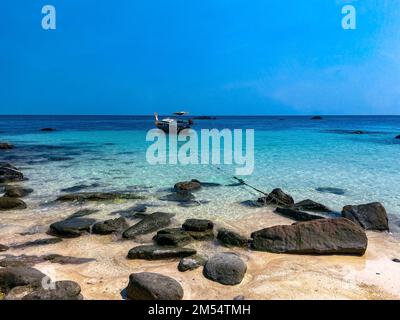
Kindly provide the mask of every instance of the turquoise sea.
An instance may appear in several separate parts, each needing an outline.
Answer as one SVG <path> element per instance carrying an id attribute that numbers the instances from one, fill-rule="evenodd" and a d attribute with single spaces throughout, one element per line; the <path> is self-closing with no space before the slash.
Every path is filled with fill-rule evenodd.
<path id="1" fill-rule="evenodd" d="M 83 191 L 133 190 L 149 194 L 157 201 L 159 196 L 165 195 L 176 182 L 194 178 L 206 182 L 218 183 L 222 186 L 205 188 L 195 196 L 206 205 L 196 208 L 197 212 L 205 211 L 209 214 L 230 217 L 240 216 L 242 206 L 234 205 L 242 201 L 256 198 L 260 195 L 246 186 L 235 186 L 233 178 L 235 166 L 223 165 L 220 170 L 214 165 L 149 165 L 146 160 L 146 150 L 150 143 L 145 140 L 147 131 L 153 128 L 153 117 L 141 116 L 0 116 L 0 140 L 15 144 L 15 148 L 8 151 L 0 150 L 0 161 L 9 162 L 20 168 L 28 179 L 25 184 L 36 190 L 26 200 L 30 208 L 42 210 L 67 188 L 81 186 Z M 194 130 L 205 128 L 255 129 L 255 169 L 252 175 L 243 177 L 248 183 L 267 192 L 278 186 L 289 193 L 298 201 L 309 198 L 324 204 L 339 212 L 344 205 L 381 201 L 390 214 L 400 215 L 400 174 L 399 170 L 400 140 L 395 138 L 400 132 L 400 116 L 326 116 L 321 120 L 311 120 L 309 116 L 274 116 L 240 117 L 217 116 L 215 120 L 195 120 Z M 54 132 L 43 132 L 39 130 L 46 127 L 56 128 Z M 362 130 L 362 135 L 353 132 Z"/>

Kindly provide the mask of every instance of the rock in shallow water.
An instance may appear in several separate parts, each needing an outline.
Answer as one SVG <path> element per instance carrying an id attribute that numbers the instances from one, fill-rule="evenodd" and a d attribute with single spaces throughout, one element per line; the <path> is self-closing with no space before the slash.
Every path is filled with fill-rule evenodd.
<path id="1" fill-rule="evenodd" d="M 158 245 L 165 246 L 184 246 L 193 241 L 194 239 L 190 236 L 188 232 L 179 228 L 168 228 L 170 229 L 165 229 L 158 231 L 156 237 L 155 235 L 154 239 Z"/>
<path id="2" fill-rule="evenodd" d="M 287 207 L 291 207 L 294 205 L 294 201 L 292 197 L 288 194 L 285 193 L 282 189 L 278 188 L 275 188 L 271 193 L 264 197 L 258 198 L 257 202 L 262 204 L 265 205 L 270 205 L 272 204 Z"/>
<path id="3" fill-rule="evenodd" d="M 337 219 L 322 219 L 306 222 L 302 222 L 289 225 L 276 226 L 260 230 L 252 233 L 252 246 L 254 250 L 278 253 L 311 254 L 340 254 L 363 255 L 366 250 L 368 241 L 365 232 L 360 226 L 345 218 L 339 218 Z"/>
<path id="4" fill-rule="evenodd" d="M 93 219 L 79 218 L 70 218 L 68 219 L 53 223 L 50 226 L 50 233 L 62 237 L 79 237 L 82 233 L 86 232 L 90 232 L 90 227 L 97 221 Z"/>
<path id="5" fill-rule="evenodd" d="M 302 210 L 316 212 L 331 212 L 331 210 L 327 207 L 325 205 L 321 204 L 309 199 L 306 199 L 295 204 L 294 207 L 294 208 L 298 210 Z"/>
<path id="6" fill-rule="evenodd" d="M 224 246 L 231 247 L 246 247 L 248 244 L 248 239 L 233 231 L 225 229 L 219 229 L 218 231 L 217 238 L 221 244 L 222 243 Z"/>
<path id="7" fill-rule="evenodd" d="M 155 260 L 176 258 L 181 258 L 189 256 L 196 254 L 196 250 L 188 248 L 177 247 L 173 246 L 168 246 L 146 245 L 141 245 L 143 246 L 138 246 L 131 249 L 128 253 L 127 259 L 134 259 Z"/>
<path id="8" fill-rule="evenodd" d="M 191 231 L 204 231 L 213 229 L 214 225 L 212 221 L 203 219 L 188 219 L 183 223 L 182 227 L 184 230 Z"/>
<path id="9" fill-rule="evenodd" d="M 7 197 L 3 196 L 4 197 L 0 197 L 0 211 L 3 210 L 3 211 L 10 210 L 20 210 L 28 208 L 24 201 L 21 200 L 16 198 Z"/>
<path id="10" fill-rule="evenodd" d="M 187 257 L 181 259 L 178 265 L 178 271 L 183 272 L 196 269 L 201 266 L 204 266 L 207 261 L 207 258 L 203 256 L 199 255 L 196 255 L 198 254 Z"/>
<path id="11" fill-rule="evenodd" d="M 212 256 L 207 262 L 204 267 L 203 272 L 204 276 L 209 279 L 220 283 L 226 285 L 235 285 L 240 284 L 246 272 L 247 268 L 246 264 L 242 260 L 239 256 L 234 253 L 228 253 L 219 253 Z"/>
<path id="12" fill-rule="evenodd" d="M 5 188 L 5 196 L 8 197 L 16 198 L 20 198 L 24 197 L 33 192 L 33 189 L 20 186 L 12 185 L 7 185 Z"/>
<path id="13" fill-rule="evenodd" d="M 342 210 L 342 216 L 357 223 L 362 227 L 367 230 L 371 230 L 384 231 L 389 230 L 387 213 L 385 209 L 381 203 L 377 202 L 373 203 L 358 205 L 351 205 L 345 206 Z"/>
<path id="14" fill-rule="evenodd" d="M 340 188 L 330 187 L 318 187 L 320 188 L 316 188 L 316 191 L 323 193 L 331 193 L 337 195 L 345 195 L 346 191 L 346 190 Z"/>
<path id="15" fill-rule="evenodd" d="M 177 191 L 195 191 L 200 189 L 201 188 L 201 184 L 199 181 L 195 180 L 193 180 L 189 181 L 179 182 L 174 185 L 174 189 Z"/>
<path id="16" fill-rule="evenodd" d="M 86 201 L 107 201 L 123 199 L 138 199 L 143 200 L 144 196 L 139 195 L 135 193 L 127 192 L 129 193 L 111 192 L 84 192 L 80 193 L 76 193 L 68 194 L 58 197 L 56 201 L 81 201 L 79 202 Z"/>
<path id="17" fill-rule="evenodd" d="M 161 212 L 156 212 L 143 218 L 143 220 L 132 226 L 123 232 L 123 237 L 127 239 L 132 239 L 140 235 L 147 234 L 168 226 L 171 222 L 171 218 L 173 217 L 173 214 Z"/>
<path id="18" fill-rule="evenodd" d="M 310 221 L 320 219 L 324 219 L 324 217 L 319 216 L 296 210 L 289 208 L 282 208 L 278 207 L 275 211 L 280 214 L 291 219 L 298 221 Z"/>
<path id="19" fill-rule="evenodd" d="M 77 218 L 90 215 L 96 213 L 100 211 L 101 210 L 96 209 L 92 209 L 88 208 L 89 209 L 83 209 L 79 210 L 70 216 L 69 218 Z"/>
<path id="20" fill-rule="evenodd" d="M 128 298 L 134 300 L 181 300 L 184 294 L 183 290 L 180 284 L 175 280 L 169 277 L 155 273 L 144 272 L 140 273 L 135 273 L 130 275 L 129 279 L 129 283 L 126 289 L 126 293 Z"/>
<path id="21" fill-rule="evenodd" d="M 107 220 L 94 224 L 92 228 L 92 233 L 95 234 L 105 235 L 124 230 L 129 227 L 126 221 L 123 217 L 119 217 L 121 218 Z"/>
<path id="22" fill-rule="evenodd" d="M 1 163 L 0 164 L 0 183 L 12 182 L 16 181 L 20 181 L 24 180 L 24 177 L 21 171 L 20 171 L 15 167 L 8 163 L 4 162 L 3 162 Z"/>
<path id="23" fill-rule="evenodd" d="M 0 142 L 0 150 L 5 150 L 12 149 L 15 147 L 11 144 L 6 142 Z"/>

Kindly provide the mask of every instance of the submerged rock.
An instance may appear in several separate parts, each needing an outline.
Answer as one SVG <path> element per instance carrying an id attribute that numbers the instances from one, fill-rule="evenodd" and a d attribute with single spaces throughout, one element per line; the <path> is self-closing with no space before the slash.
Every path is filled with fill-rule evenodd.
<path id="1" fill-rule="evenodd" d="M 92 209 L 88 208 L 86 209 L 82 209 L 76 212 L 69 217 L 70 218 L 77 218 L 87 216 L 98 212 L 101 210 L 96 209 Z"/>
<path id="2" fill-rule="evenodd" d="M 18 210 L 25 209 L 28 207 L 27 206 L 24 201 L 21 200 L 16 198 L 7 197 L 3 196 L 4 197 L 0 197 L 0 211 L 11 210 Z"/>
<path id="3" fill-rule="evenodd" d="M 168 246 L 146 245 L 143 245 L 132 248 L 128 253 L 127 259 L 134 259 L 155 260 L 177 258 L 181 258 L 189 256 L 196 254 L 196 250 L 192 249 L 173 246 Z"/>
<path id="4" fill-rule="evenodd" d="M 56 235 L 63 237 L 79 237 L 82 233 L 86 232 L 90 232 L 90 227 L 97 221 L 93 219 L 81 218 L 71 218 L 54 223 L 50 225 L 50 233 Z"/>
<path id="5" fill-rule="evenodd" d="M 25 188 L 21 186 L 11 185 L 6 185 L 5 188 L 5 196 L 8 197 L 16 198 L 20 198 L 24 197 L 33 192 L 33 189 L 29 188 Z"/>
<path id="6" fill-rule="evenodd" d="M 271 193 L 264 197 L 260 198 L 256 201 L 264 205 L 272 204 L 282 206 L 288 207 L 292 207 L 294 205 L 294 201 L 292 197 L 288 194 L 285 193 L 282 189 L 278 188 L 275 188 Z"/>
<path id="7" fill-rule="evenodd" d="M 24 177 L 21 171 L 20 171 L 15 167 L 8 163 L 4 162 L 3 162 L 1 163 L 0 164 L 0 183 L 4 183 L 11 182 L 20 181 L 24 180 Z"/>
<path id="8" fill-rule="evenodd" d="M 195 191 L 200 189 L 201 188 L 201 184 L 199 181 L 195 180 L 193 180 L 189 181 L 179 182 L 174 185 L 174 189 L 177 191 Z"/>
<path id="9" fill-rule="evenodd" d="M 191 192 L 182 190 L 182 191 L 175 192 L 167 195 L 160 198 L 160 200 L 165 201 L 177 202 L 181 203 L 190 202 L 195 202 L 195 197 Z"/>
<path id="10" fill-rule="evenodd" d="M 191 231 L 204 231 L 208 230 L 213 229 L 214 225 L 212 221 L 203 219 L 188 219 L 183 223 L 182 227 L 184 230 Z"/>
<path id="11" fill-rule="evenodd" d="M 212 256 L 206 263 L 203 270 L 203 273 L 205 277 L 213 281 L 215 281 L 225 285 L 235 285 L 240 284 L 245 274 L 247 269 L 246 265 L 240 257 L 234 253 L 219 253 Z"/>
<path id="12" fill-rule="evenodd" d="M 201 266 L 204 266 L 207 261 L 207 258 L 203 256 L 199 255 L 196 255 L 198 254 L 187 257 L 181 259 L 178 265 L 178 271 L 183 272 L 196 269 Z"/>
<path id="13" fill-rule="evenodd" d="M 399 135 L 394 138 L 396 139 L 400 139 L 400 135 Z"/>
<path id="14" fill-rule="evenodd" d="M 219 229 L 218 231 L 217 238 L 222 245 L 229 247 L 246 247 L 248 244 L 248 239 L 237 233 L 233 231 L 225 229 Z"/>
<path id="15" fill-rule="evenodd" d="M 92 188 L 96 188 L 100 186 L 100 184 L 98 183 L 94 183 L 90 185 L 83 184 L 79 185 L 77 185 L 72 187 L 66 188 L 59 190 L 62 192 L 77 192 L 85 189 Z"/>
<path id="16" fill-rule="evenodd" d="M 368 230 L 386 231 L 389 230 L 388 221 L 388 217 L 385 209 L 381 203 L 377 202 L 373 203 L 358 205 L 351 205 L 345 206 L 342 210 L 342 216 L 358 224 L 365 229 Z"/>
<path id="17" fill-rule="evenodd" d="M 143 201 L 144 197 L 130 192 L 125 193 L 113 192 L 84 192 L 80 193 L 76 193 L 68 194 L 61 196 L 56 200 L 61 201 L 106 201 L 124 199 L 139 199 Z"/>
<path id="18" fill-rule="evenodd" d="M 179 228 L 172 228 L 168 229 L 165 229 L 158 231 L 156 237 L 155 235 L 154 239 L 158 245 L 165 246 L 184 246 L 193 241 L 193 239 L 189 234 L 188 232 Z"/>
<path id="19" fill-rule="evenodd" d="M 332 187 L 318 187 L 320 188 L 316 188 L 316 191 L 323 193 L 331 193 L 337 195 L 343 195 L 347 192 L 344 189 Z"/>
<path id="20" fill-rule="evenodd" d="M 275 211 L 280 214 L 291 219 L 298 221 L 309 221 L 319 219 L 324 219 L 324 217 L 316 215 L 310 214 L 306 212 L 301 211 L 289 208 L 282 208 L 278 207 Z"/>
<path id="21" fill-rule="evenodd" d="M 110 214 L 111 215 L 119 215 L 122 217 L 130 219 L 140 218 L 144 218 L 145 214 L 144 214 L 147 210 L 147 206 L 142 204 L 139 204 L 124 210 L 115 211 Z"/>
<path id="22" fill-rule="evenodd" d="M 126 289 L 126 293 L 128 298 L 134 300 L 180 300 L 183 298 L 184 292 L 180 284 L 175 280 L 169 277 L 155 273 L 143 272 L 141 273 L 134 273 L 129 276 L 129 283 Z"/>
<path id="23" fill-rule="evenodd" d="M 298 210 L 312 211 L 315 212 L 331 212 L 331 210 L 327 207 L 325 205 L 321 204 L 309 199 L 307 199 L 294 204 L 294 208 Z"/>
<path id="24" fill-rule="evenodd" d="M 7 267 L 5 268 L 0 268 L 0 292 L 8 294 L 10 290 L 16 287 L 21 286 L 25 286 L 30 285 L 34 287 L 40 287 L 42 280 L 46 275 L 36 269 L 28 267 Z"/>
<path id="25" fill-rule="evenodd" d="M 5 150 L 12 149 L 15 147 L 11 144 L 6 142 L 0 142 L 0 150 Z"/>
<path id="26" fill-rule="evenodd" d="M 40 129 L 40 131 L 47 132 L 55 131 L 56 129 L 48 127 Z"/>
<path id="27" fill-rule="evenodd" d="M 105 235 L 124 230 L 129 227 L 129 226 L 126 221 L 123 217 L 119 217 L 121 218 L 107 220 L 105 221 L 99 222 L 93 225 L 92 229 L 92 233 L 95 234 Z"/>
<path id="28" fill-rule="evenodd" d="M 123 232 L 123 237 L 128 239 L 132 239 L 137 236 L 150 233 L 166 227 L 170 225 L 173 214 L 161 212 L 156 212 L 143 218 L 143 220 L 132 226 Z"/>
<path id="29" fill-rule="evenodd" d="M 311 120 L 321 120 L 324 118 L 321 116 L 315 116 L 311 117 Z"/>
<path id="30" fill-rule="evenodd" d="M 363 255 L 366 250 L 368 241 L 365 232 L 360 226 L 345 218 L 340 218 L 336 219 L 322 219 L 306 222 L 302 222 L 289 225 L 276 226 L 260 230 L 252 233 L 252 249 L 260 251 L 266 251 L 276 253 L 313 254 L 342 254 Z"/>

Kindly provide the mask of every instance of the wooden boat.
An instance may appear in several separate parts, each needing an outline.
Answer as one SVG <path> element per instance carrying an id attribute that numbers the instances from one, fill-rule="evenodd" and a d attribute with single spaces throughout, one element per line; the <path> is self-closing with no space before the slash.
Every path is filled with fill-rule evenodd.
<path id="1" fill-rule="evenodd" d="M 158 115 L 158 113 L 154 113 L 155 119 L 155 123 L 156 127 L 162 130 L 167 133 L 169 133 L 170 129 L 171 125 L 172 126 L 176 127 L 176 132 L 178 133 L 183 130 L 186 129 L 190 129 L 193 123 L 191 119 L 187 120 L 189 121 L 180 120 L 172 118 L 165 118 L 161 120 L 159 120 Z M 178 112 L 184 114 L 188 114 L 185 112 Z M 173 113 L 176 114 L 178 113 Z"/>

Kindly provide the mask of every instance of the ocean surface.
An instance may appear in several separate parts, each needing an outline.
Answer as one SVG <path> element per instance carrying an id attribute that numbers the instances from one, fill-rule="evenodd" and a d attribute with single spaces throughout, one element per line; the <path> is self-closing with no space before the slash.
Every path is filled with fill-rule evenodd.
<path id="1" fill-rule="evenodd" d="M 14 149 L 8 151 L 0 150 L 0 161 L 7 161 L 19 167 L 28 179 L 24 184 L 36 190 L 26 200 L 31 210 L 43 211 L 58 195 L 63 194 L 62 189 L 80 186 L 82 191 L 116 191 L 132 190 L 149 195 L 149 200 L 161 205 L 159 198 L 167 194 L 176 182 L 193 179 L 222 185 L 204 188 L 195 197 L 203 204 L 196 208 L 196 213 L 231 218 L 239 217 L 247 208 L 238 203 L 255 198 L 261 195 L 248 187 L 235 185 L 234 175 L 235 165 L 150 165 L 146 160 L 146 150 L 151 143 L 145 140 L 147 131 L 153 128 L 153 117 L 139 116 L 0 116 L 0 141 L 6 141 L 15 145 Z M 400 134 L 400 116 L 327 116 L 320 120 L 310 120 L 310 117 L 290 116 L 229 117 L 219 116 L 214 120 L 195 120 L 194 130 L 205 128 L 255 129 L 255 169 L 252 175 L 243 177 L 250 184 L 267 193 L 278 186 L 292 195 L 296 201 L 309 198 L 322 203 L 339 212 L 344 205 L 381 201 L 390 214 L 400 215 L 400 141 L 394 138 Z M 55 128 L 54 132 L 43 132 L 39 129 L 48 127 Z M 364 134 L 353 134 L 358 130 L 362 130 Z M 190 208 L 180 207 L 183 211 Z"/>

